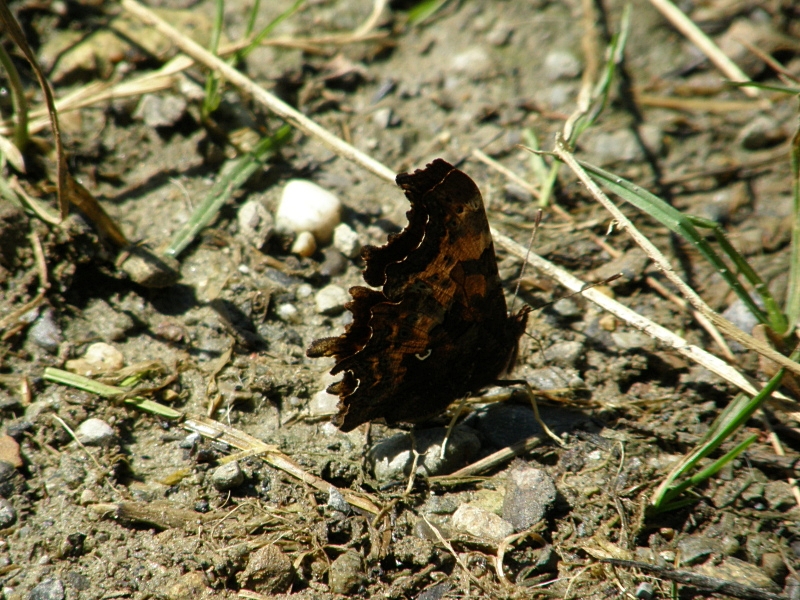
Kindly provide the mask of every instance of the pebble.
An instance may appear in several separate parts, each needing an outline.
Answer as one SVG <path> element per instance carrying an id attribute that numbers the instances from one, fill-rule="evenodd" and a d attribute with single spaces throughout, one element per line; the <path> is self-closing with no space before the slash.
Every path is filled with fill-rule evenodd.
<path id="1" fill-rule="evenodd" d="M 97 342 L 88 347 L 82 358 L 67 361 L 65 365 L 66 369 L 74 373 L 86 376 L 90 376 L 102 373 L 108 373 L 117 371 L 124 366 L 124 358 L 121 352 L 111 345 L 103 342 Z"/>
<path id="2" fill-rule="evenodd" d="M 587 132 L 584 148 L 594 156 L 594 160 L 601 164 L 624 162 L 637 162 L 645 159 L 644 152 L 638 139 L 630 129 L 622 128 L 609 132 L 597 132 L 591 135 Z"/>
<path id="3" fill-rule="evenodd" d="M 516 202 L 524 204 L 529 204 L 533 202 L 534 198 L 531 192 L 526 188 L 515 183 L 509 183 L 504 186 L 505 199 L 511 202 Z"/>
<path id="4" fill-rule="evenodd" d="M 92 446 L 109 446 L 114 443 L 116 436 L 116 432 L 109 424 L 102 420 L 97 418 L 89 418 L 81 423 L 76 430 L 76 436 L 78 441 L 85 445 Z"/>
<path id="5" fill-rule="evenodd" d="M 754 151 L 773 147 L 781 143 L 788 137 L 786 132 L 776 120 L 770 117 L 764 115 L 760 115 L 749 121 L 742 129 L 737 137 L 737 141 L 745 150 Z"/>
<path id="6" fill-rule="evenodd" d="M 0 530 L 4 529 L 12 525 L 16 522 L 17 516 L 16 510 L 10 502 L 4 498 L 0 498 Z"/>
<path id="7" fill-rule="evenodd" d="M 317 241 L 314 235 L 308 231 L 301 231 L 296 236 L 291 248 L 292 253 L 302 257 L 309 257 L 313 256 L 317 249 Z"/>
<path id="8" fill-rule="evenodd" d="M 634 594 L 637 599 L 644 600 L 651 600 L 654 596 L 654 589 L 653 585 L 648 582 L 641 582 L 637 587 Z"/>
<path id="9" fill-rule="evenodd" d="M 387 129 L 390 127 L 396 126 L 400 124 L 400 120 L 389 106 L 375 110 L 372 116 L 373 123 L 378 127 L 382 129 Z"/>
<path id="10" fill-rule="evenodd" d="M 294 572 L 290 558 L 275 545 L 269 544 L 254 551 L 250 556 L 245 570 L 237 574 L 237 580 L 242 587 L 259 594 L 277 594 L 285 592 L 289 589 L 294 577 Z"/>
<path id="11" fill-rule="evenodd" d="M 133 114 L 134 118 L 140 119 L 149 127 L 169 127 L 173 126 L 182 118 L 186 111 L 187 105 L 187 99 L 180 95 L 176 94 L 146 94 L 141 99 L 136 109 Z"/>
<path id="12" fill-rule="evenodd" d="M 554 506 L 557 493 L 555 483 L 547 472 L 541 469 L 529 467 L 523 467 L 512 470 L 507 481 L 502 511 L 502 515 L 505 520 L 511 523 L 516 531 L 524 530 L 543 520 L 547 514 Z"/>
<path id="13" fill-rule="evenodd" d="M 573 369 L 565 369 L 554 366 L 549 366 L 543 368 L 533 369 L 526 374 L 526 378 L 535 389 L 546 391 L 566 388 L 577 388 L 584 387 L 585 384 Z"/>
<path id="14" fill-rule="evenodd" d="M 340 223 L 334 230 L 333 235 L 333 246 L 344 256 L 351 259 L 357 258 L 360 254 L 362 246 L 357 234 L 350 226 L 344 223 Z"/>
<path id="15" fill-rule="evenodd" d="M 492 45 L 496 47 L 502 47 L 508 45 L 515 30 L 506 23 L 499 21 L 492 28 L 486 36 L 487 41 Z"/>
<path id="16" fill-rule="evenodd" d="M 20 452 L 20 447 L 15 438 L 8 434 L 0 435 L 0 460 L 13 466 L 16 468 L 20 468 L 24 465 Z"/>
<path id="17" fill-rule="evenodd" d="M 180 263 L 173 257 L 165 255 L 155 255 L 141 245 L 131 249 L 130 253 L 119 267 L 132 281 L 150 289 L 159 289 L 169 287 L 177 283 L 180 276 Z"/>
<path id="18" fill-rule="evenodd" d="M 655 345 L 654 340 L 649 336 L 641 332 L 633 330 L 627 331 L 616 331 L 611 333 L 611 337 L 617 347 L 622 350 L 654 349 Z"/>
<path id="19" fill-rule="evenodd" d="M 43 312 L 28 330 L 28 336 L 31 341 L 40 347 L 53 354 L 56 354 L 63 338 L 60 328 L 55 319 L 54 311 L 48 309 Z"/>
<path id="20" fill-rule="evenodd" d="M 761 560 L 761 569 L 770 579 L 777 583 L 781 583 L 785 579 L 788 572 L 783 556 L 779 553 L 773 552 L 769 552 L 762 555 Z"/>
<path id="21" fill-rule="evenodd" d="M 257 249 L 262 249 L 270 239 L 274 232 L 274 219 L 262 202 L 256 200 L 252 200 L 244 203 L 239 209 L 237 213 L 237 219 L 239 230 L 239 235 L 245 239 L 248 243 Z"/>
<path id="22" fill-rule="evenodd" d="M 166 598 L 169 600 L 194 600 L 200 598 L 208 597 L 211 591 L 207 584 L 206 575 L 201 571 L 191 571 L 178 578 L 178 581 L 171 586 L 166 591 Z"/>
<path id="23" fill-rule="evenodd" d="M 0 460 L 0 498 L 10 498 L 13 496 L 23 494 L 27 487 L 24 476 L 13 467 L 15 466 Z"/>
<path id="24" fill-rule="evenodd" d="M 235 488 L 241 485 L 244 481 L 244 475 L 237 460 L 223 465 L 215 469 L 211 477 L 211 482 L 218 491 L 227 491 Z"/>
<path id="25" fill-rule="evenodd" d="M 329 494 L 327 504 L 327 506 L 337 511 L 347 514 L 351 512 L 351 507 L 342 494 L 336 487 L 332 486 L 329 489 Z"/>
<path id="26" fill-rule="evenodd" d="M 451 61 L 451 69 L 456 73 L 465 75 L 472 79 L 487 77 L 494 70 L 494 64 L 490 56 L 485 50 L 478 46 L 475 46 L 454 56 Z"/>
<path id="27" fill-rule="evenodd" d="M 571 52 L 562 50 L 553 50 L 547 54 L 544 61 L 543 68 L 543 75 L 549 81 L 565 80 L 573 79 L 579 76 L 582 70 L 581 62 Z"/>
<path id="28" fill-rule="evenodd" d="M 339 314 L 343 311 L 346 303 L 350 301 L 350 295 L 340 286 L 333 284 L 329 284 L 317 292 L 315 296 L 316 311 L 320 314 L 331 316 Z"/>
<path id="29" fill-rule="evenodd" d="M 299 311 L 293 304 L 289 303 L 282 303 L 276 307 L 276 312 L 279 318 L 287 322 L 294 323 L 299 321 Z"/>
<path id="30" fill-rule="evenodd" d="M 701 574 L 716 578 L 735 582 L 744 586 L 757 588 L 776 593 L 780 591 L 777 585 L 757 566 L 733 557 L 727 557 L 720 563 L 715 565 L 712 560 L 697 567 L 697 571 Z"/>
<path id="31" fill-rule="evenodd" d="M 453 528 L 473 536 L 479 539 L 487 539 L 497 541 L 504 539 L 514 533 L 514 526 L 500 516 L 480 508 L 463 503 L 452 516 L 451 523 Z"/>
<path id="32" fill-rule="evenodd" d="M 311 399 L 308 404 L 308 409 L 311 416 L 318 417 L 329 417 L 335 414 L 338 410 L 339 397 L 337 395 L 329 394 L 327 391 L 323 390 L 316 393 Z"/>
<path id="33" fill-rule="evenodd" d="M 433 428 L 414 432 L 414 447 L 420 455 L 417 464 L 417 473 L 426 476 L 432 476 L 451 472 L 465 465 L 476 455 L 480 448 L 480 442 L 477 436 L 470 428 L 461 426 L 454 429 L 447 443 L 444 459 L 441 455 L 441 445 L 446 433 L 446 428 Z M 405 479 L 410 473 L 413 462 L 412 443 L 412 435 L 403 433 L 393 436 L 378 443 L 369 451 L 367 459 L 376 478 L 381 481 L 393 481 Z"/>
<path id="34" fill-rule="evenodd" d="M 701 534 L 687 536 L 678 542 L 678 548 L 680 552 L 680 566 L 689 566 L 697 564 L 703 561 L 710 555 L 721 553 L 718 541 Z"/>
<path id="35" fill-rule="evenodd" d="M 323 255 L 324 257 L 319 269 L 320 274 L 326 277 L 332 277 L 340 274 L 346 271 L 347 265 L 347 261 L 341 252 L 334 247 L 326 247 L 323 251 Z"/>
<path id="36" fill-rule="evenodd" d="M 284 188 L 276 213 L 276 224 L 278 228 L 297 233 L 305 231 L 311 232 L 320 245 L 325 245 L 330 242 L 334 228 L 340 223 L 342 206 L 338 198 L 334 194 L 307 180 L 295 179 L 289 181 Z"/>
<path id="37" fill-rule="evenodd" d="M 361 555 L 357 552 L 353 550 L 349 550 L 338 557 L 331 563 L 328 577 L 330 592 L 334 594 L 340 594 L 347 595 L 355 592 L 366 582 L 366 577 L 363 571 L 363 561 Z"/>
<path id="38" fill-rule="evenodd" d="M 563 317 L 568 318 L 573 318 L 581 316 L 583 312 L 575 301 L 569 298 L 561 298 L 552 305 L 553 310 Z"/>
<path id="39" fill-rule="evenodd" d="M 29 600 L 65 600 L 65 592 L 63 584 L 59 579 L 49 578 L 51 579 L 46 579 L 34 587 L 31 591 L 29 596 Z"/>
<path id="40" fill-rule="evenodd" d="M 565 341 L 555 343 L 546 349 L 544 353 L 544 358 L 546 362 L 562 366 L 573 366 L 584 353 L 584 344 L 578 341 Z"/>

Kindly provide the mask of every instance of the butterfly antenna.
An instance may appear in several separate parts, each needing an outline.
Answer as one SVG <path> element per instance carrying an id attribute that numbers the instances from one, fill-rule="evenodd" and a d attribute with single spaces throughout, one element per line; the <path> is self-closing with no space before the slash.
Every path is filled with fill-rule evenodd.
<path id="1" fill-rule="evenodd" d="M 528 259 L 532 249 L 542 218 L 543 211 L 539 209 L 536 214 L 534 220 L 531 237 L 527 248 L 525 257 L 517 282 L 509 311 L 513 313 L 513 308 L 518 296 L 521 284 L 526 268 L 529 263 Z"/>

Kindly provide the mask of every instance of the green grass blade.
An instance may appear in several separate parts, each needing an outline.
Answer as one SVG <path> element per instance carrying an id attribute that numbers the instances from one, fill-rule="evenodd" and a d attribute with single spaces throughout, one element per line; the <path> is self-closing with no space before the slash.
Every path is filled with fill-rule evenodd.
<path id="1" fill-rule="evenodd" d="M 581 165 L 611 191 L 627 202 L 649 215 L 694 246 L 701 254 L 718 272 L 756 318 L 762 323 L 771 326 L 768 316 L 754 301 L 737 277 L 697 230 L 694 226 L 691 219 L 650 192 L 618 176 L 583 161 L 579 161 Z"/>
<path id="2" fill-rule="evenodd" d="M 680 494 L 714 474 L 723 466 L 746 448 L 752 441 L 743 446 L 739 445 L 712 465 L 678 484 L 673 483 L 688 474 L 699 462 L 713 452 L 743 426 L 752 415 L 770 396 L 779 387 L 785 371 L 781 369 L 762 389 L 758 394 L 751 398 L 744 394 L 738 394 L 714 421 L 697 447 L 676 465 L 658 488 L 651 503 L 654 510 L 659 511 Z M 798 358 L 793 354 L 793 359 Z"/>
<path id="3" fill-rule="evenodd" d="M 71 387 L 106 398 L 114 398 L 127 395 L 131 391 L 120 387 L 107 385 L 85 377 L 49 366 L 44 372 L 43 378 L 48 381 Z M 179 419 L 183 417 L 182 413 L 160 403 L 141 397 L 131 397 L 124 400 L 125 404 L 167 419 Z"/>
<path id="4" fill-rule="evenodd" d="M 288 140 L 292 130 L 288 124 L 282 126 L 273 136 L 263 138 L 251 152 L 237 159 L 234 165 L 212 186 L 201 205 L 197 207 L 190 219 L 174 236 L 165 254 L 174 257 L 181 253 L 194 239 L 202 229 L 212 222 L 219 210 L 230 198 L 235 191 L 240 188 L 274 151 L 283 143 Z"/>
<path id="5" fill-rule="evenodd" d="M 441 9 L 449 0 L 423 0 L 408 11 L 408 24 L 415 25 L 421 23 L 428 19 Z"/>
<path id="6" fill-rule="evenodd" d="M 219 79 L 216 73 L 210 72 L 206 75 L 205 88 L 205 95 L 201 109 L 202 115 L 206 117 L 213 113 L 219 106 L 221 99 L 219 88 Z M 212 27 L 211 36 L 208 50 L 216 56 L 218 51 L 219 43 L 221 38 L 224 15 L 224 0 L 215 0 L 215 15 Z"/>
<path id="7" fill-rule="evenodd" d="M 261 30 L 246 47 L 237 52 L 236 56 L 238 60 L 245 57 L 256 48 L 257 48 L 264 39 L 271 34 L 274 29 L 281 23 L 297 12 L 306 0 L 297 0 L 286 10 L 280 14 L 263 28 Z"/>

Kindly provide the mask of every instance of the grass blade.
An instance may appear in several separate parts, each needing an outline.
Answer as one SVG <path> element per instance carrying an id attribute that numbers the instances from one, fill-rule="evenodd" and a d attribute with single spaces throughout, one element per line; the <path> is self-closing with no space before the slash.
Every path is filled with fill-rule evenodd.
<path id="1" fill-rule="evenodd" d="M 195 238 L 202 229 L 212 222 L 219 210 L 230 198 L 234 191 L 240 188 L 274 151 L 289 138 L 292 128 L 288 125 L 283 125 L 273 136 L 263 138 L 251 152 L 237 159 L 234 166 L 212 186 L 202 204 L 197 207 L 189 221 L 176 233 L 164 254 L 175 257 L 183 251 Z"/>

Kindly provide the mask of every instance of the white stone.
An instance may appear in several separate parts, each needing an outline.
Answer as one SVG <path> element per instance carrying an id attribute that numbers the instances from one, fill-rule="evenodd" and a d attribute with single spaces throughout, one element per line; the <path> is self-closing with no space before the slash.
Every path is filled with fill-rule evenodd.
<path id="1" fill-rule="evenodd" d="M 331 284 L 321 289 L 315 296 L 316 309 L 319 314 L 328 315 L 335 315 L 342 312 L 346 303 L 350 301 L 350 295 L 341 287 L 335 284 Z"/>
<path id="2" fill-rule="evenodd" d="M 451 523 L 454 528 L 480 539 L 488 539 L 498 541 L 503 539 L 514 533 L 513 525 L 499 516 L 483 509 L 463 503 L 452 516 Z"/>
<path id="3" fill-rule="evenodd" d="M 335 195 L 312 182 L 305 180 L 294 179 L 289 181 L 284 188 L 276 214 L 276 223 L 279 228 L 296 233 L 307 231 L 312 233 L 319 244 L 326 244 L 330 242 L 334 228 L 339 224 L 341 217 L 341 203 Z"/>
<path id="4" fill-rule="evenodd" d="M 298 319 L 299 310 L 292 304 L 290 303 L 284 303 L 277 306 L 276 311 L 279 317 L 283 320 L 289 322 L 296 322 Z"/>
<path id="5" fill-rule="evenodd" d="M 313 416 L 331 416 L 337 413 L 338 409 L 337 407 L 339 400 L 338 396 L 330 394 L 327 391 L 323 390 L 316 393 L 309 402 L 308 407 L 309 413 Z"/>
<path id="6" fill-rule="evenodd" d="M 83 357 L 77 359 L 73 359 L 66 362 L 66 369 L 72 372 L 86 376 L 96 375 L 96 374 L 113 372 L 122 368 L 124 364 L 124 358 L 121 352 L 114 347 L 104 342 L 99 342 L 89 346 Z"/>
<path id="7" fill-rule="evenodd" d="M 340 223 L 334 230 L 333 235 L 333 246 L 337 249 L 345 256 L 351 259 L 357 258 L 360 254 L 362 246 L 357 234 L 350 226 L 344 223 Z"/>
<path id="8" fill-rule="evenodd" d="M 581 63 L 571 52 L 560 50 L 553 50 L 545 57 L 543 73 L 545 77 L 550 81 L 555 81 L 561 79 L 575 79 L 581 72 Z"/>
<path id="9" fill-rule="evenodd" d="M 101 446 L 110 445 L 114 440 L 116 436 L 114 429 L 103 420 L 95 418 L 90 418 L 81 423 L 76 431 L 76 436 L 78 440 L 85 445 L 90 445 Z"/>
<path id="10" fill-rule="evenodd" d="M 317 244 L 315 237 L 310 231 L 303 231 L 298 233 L 291 249 L 291 253 L 304 257 L 310 257 L 316 252 Z"/>

